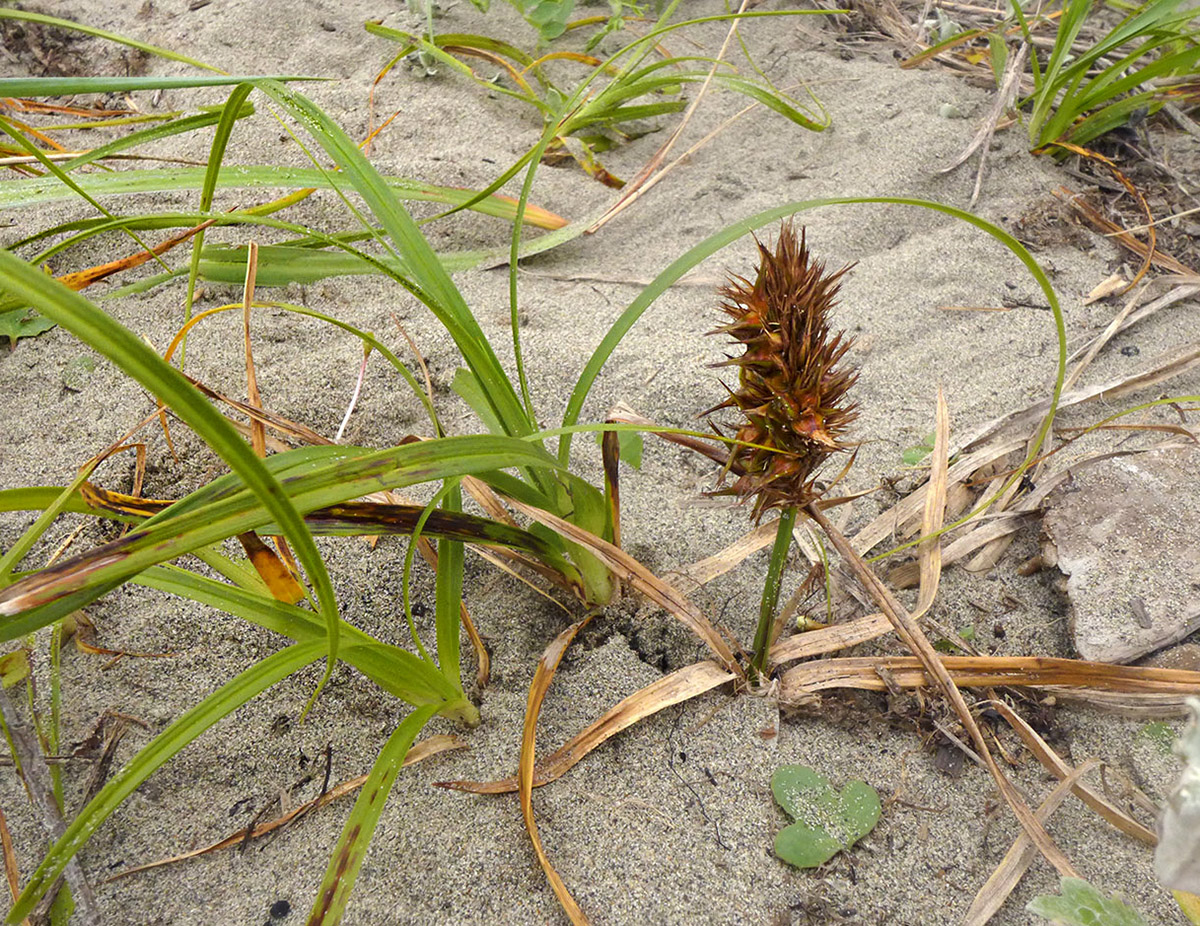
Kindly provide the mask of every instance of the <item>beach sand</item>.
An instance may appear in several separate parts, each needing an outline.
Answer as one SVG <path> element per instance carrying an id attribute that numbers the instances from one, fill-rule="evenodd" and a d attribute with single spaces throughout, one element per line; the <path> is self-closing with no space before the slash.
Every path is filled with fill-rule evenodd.
<path id="1" fill-rule="evenodd" d="M 938 770 L 909 698 L 829 692 L 819 707 L 792 717 L 770 699 L 716 691 L 646 720 L 607 743 L 533 798 L 546 852 L 596 924 L 827 923 L 916 926 L 956 923 L 1020 830 L 988 774 L 968 761 L 957 778 Z M 726 224 L 796 199 L 911 195 L 965 208 L 974 182 L 974 162 L 943 175 L 987 111 L 993 94 L 941 69 L 900 70 L 890 43 L 849 42 L 834 23 L 808 18 L 751 21 L 742 32 L 758 63 L 780 87 L 806 80 L 833 117 L 827 132 L 808 132 L 760 108 L 740 118 L 601 231 L 524 262 L 519 275 L 522 347 L 540 420 L 558 423 L 575 377 L 614 319 L 664 266 Z M 286 790 L 294 803 L 319 793 L 329 747 L 334 782 L 365 772 L 406 708 L 343 665 L 304 723 L 296 720 L 320 674 L 313 665 L 221 722 L 145 783 L 96 833 L 80 856 L 108 924 L 299 923 L 306 916 L 351 802 L 346 798 L 248 846 L 108 882 L 121 869 L 202 846 L 241 828 Z M 902 474 L 901 451 L 932 432 L 937 385 L 944 386 L 955 436 L 1050 393 L 1058 351 L 1053 319 L 1028 271 L 992 238 L 949 216 L 908 206 L 822 207 L 802 215 L 812 250 L 832 267 L 853 262 L 834 321 L 856 336 L 859 454 L 844 486 L 849 493 Z M 531 849 L 515 796 L 474 796 L 433 788 L 435 780 L 499 778 L 514 773 L 528 686 L 541 651 L 572 618 L 509 576 L 468 555 L 465 597 L 494 657 L 491 685 L 479 694 L 482 725 L 468 733 L 436 720 L 426 732 L 461 732 L 470 745 L 404 770 L 386 806 L 344 922 L 355 924 L 537 924 L 565 922 Z M 223 0 L 192 10 L 186 0 L 77 0 L 35 8 L 174 49 L 236 73 L 310 74 L 335 80 L 302 86 L 355 139 L 367 134 L 370 81 L 396 47 L 362 31 L 368 18 L 415 30 L 420 21 L 392 4 L 318 0 L 303 5 Z M 282 644 L 279 638 L 220 612 L 130 586 L 88 607 L 103 647 L 172 654 L 170 659 L 108 659 L 66 648 L 62 663 L 64 743 L 83 741 L 105 710 L 136 716 L 115 757 L 120 765 L 191 705 Z M 80 373 L 88 349 L 58 329 L 0 353 L 0 381 L 8 398 L 0 456 L 0 486 L 57 485 L 152 409 L 150 397 L 101 358 Z M 581 420 L 598 421 L 617 400 L 664 425 L 687 427 L 724 396 L 715 281 L 752 270 L 753 241 L 744 238 L 662 295 L 620 346 L 593 389 Z M 535 114 L 444 70 L 429 79 L 400 66 L 377 89 L 375 121 L 400 113 L 370 148 L 379 170 L 434 183 L 482 188 L 537 140 Z M 599 616 L 569 652 L 550 692 L 538 733 L 539 752 L 554 748 L 628 693 L 704 656 L 701 645 L 665 613 L 629 597 Z M 623 470 L 623 543 L 660 576 L 722 549 L 751 528 L 748 509 L 704 497 L 719 475 L 710 462 L 648 437 L 641 470 Z M 987 573 L 948 568 L 932 615 L 948 628 L 975 627 L 977 646 L 1000 655 L 1072 655 L 1057 573 L 1018 575 L 1017 566 L 1038 551 L 1034 524 Z M 352 392 L 362 351 L 357 340 L 280 310 L 255 316 L 256 358 L 265 407 L 332 437 Z M 861 778 L 881 793 L 881 822 L 858 846 L 811 873 L 793 870 L 773 856 L 772 838 L 787 821 L 769 793 L 771 772 L 782 763 L 809 764 L 839 784 Z M 391 319 L 397 316 L 425 356 L 446 427 L 457 434 L 480 428 L 448 387 L 460 357 L 427 310 L 390 281 L 353 276 L 261 293 L 328 313 L 374 332 L 408 361 L 412 356 Z M 1050 711 L 1049 739 L 1068 760 L 1104 759 L 1110 793 L 1125 806 L 1124 781 L 1161 801 L 1180 765 L 1133 719 L 1067 706 Z M 1117 833 L 1080 803 L 1067 801 L 1048 829 L 1085 877 L 1123 895 L 1153 923 L 1185 922 L 1152 873 L 1151 850 Z M 384 640 L 407 644 L 399 587 L 405 543 L 321 539 L 345 618 Z M 1081 305 L 1081 296 L 1130 259 L 1101 237 L 1054 222 L 1037 259 L 1052 270 L 1072 349 L 1102 330 L 1120 305 Z M 998 134 L 977 213 L 1013 231 L 1029 216 L 1058 213 L 1050 191 L 1073 180 L 1048 159 L 1031 156 L 1020 125 Z M 343 441 L 383 447 L 428 427 L 417 399 L 376 355 Z M 1197 305 L 1185 301 L 1121 336 L 1098 356 L 1086 381 L 1113 380 L 1188 342 Z M 743 641 L 751 639 L 767 557 L 763 551 L 691 595 L 703 611 Z M 189 373 L 236 396 L 245 394 L 239 312 L 201 326 L 188 343 Z M 176 427 L 178 462 L 149 429 L 146 496 L 176 498 L 222 472 L 217 457 Z M 615 195 L 574 168 L 540 168 L 531 200 L 576 222 L 596 215 Z M 454 278 L 503 361 L 512 370 L 506 268 L 465 272 Z M 182 321 L 182 283 L 102 305 L 161 351 Z M 309 164 L 258 96 L 258 113 L 237 128 L 226 163 Z M 14 774 L 0 773 L 0 796 L 24 879 L 43 854 L 45 838 Z M 425 227 L 436 249 L 506 248 L 510 229 L 498 219 L 462 214 Z M 97 39 L 70 46 L 89 73 L 188 74 L 185 64 L 132 58 Z M 487 32 L 532 45 L 532 33 L 500 2 L 485 19 L 461 1 L 437 21 L 440 32 Z M 1031 924 L 1026 902 L 1057 887 L 1056 873 L 1039 858 L 993 923 Z M 91 212 L 75 200 L 4 215 L 4 241 Z M 745 98 L 714 92 L 702 101 L 678 151 L 746 106 Z M 605 166 L 622 178 L 636 174 L 675 123 L 604 155 Z M 320 193 L 297 210 L 297 221 L 343 230 L 353 223 L 334 194 Z M 1005 738 L 1017 762 L 1010 775 L 1035 806 L 1053 785 L 1039 764 Z M 110 260 L 133 245 L 111 236 L 82 246 L 53 267 L 59 273 Z M 221 90 L 137 94 L 141 108 L 156 112 L 222 101 Z M 715 55 L 727 27 L 707 23 L 669 41 L 673 54 Z M 204 161 L 210 136 L 205 132 L 156 144 L 157 155 Z M 194 206 L 193 194 L 114 200 L 122 212 Z M 1120 401 L 1200 392 L 1196 371 Z M 127 491 L 134 464 L 128 453 L 109 463 L 98 482 Z M 586 437 L 574 441 L 579 473 L 599 480 L 599 448 Z M 880 492 L 853 503 L 847 525 L 861 525 L 891 504 Z M 63 780 L 74 809 L 90 769 L 69 764 Z M 0 545 L 10 545 L 34 514 L 0 517 Z M 432 612 L 432 574 L 418 566 L 412 594 Z M 201 307 L 241 299 L 238 289 L 206 284 Z M 264 191 L 223 191 L 221 209 L 270 198 Z M 40 73 L 37 60 L 0 58 L 4 74 Z M 34 555 L 45 556 L 78 522 L 65 518 Z M 1117 407 L 1066 412 L 1064 424 L 1088 424 Z M 944 306 L 1000 306 L 1006 298 L 1019 304 L 1005 312 L 945 311 Z M 211 230 L 208 241 L 246 242 L 249 231 Z M 76 552 L 106 536 L 94 525 L 75 541 Z M 688 14 L 720 12 L 722 4 L 696 0 Z M 864 652 L 904 652 L 891 636 Z"/>

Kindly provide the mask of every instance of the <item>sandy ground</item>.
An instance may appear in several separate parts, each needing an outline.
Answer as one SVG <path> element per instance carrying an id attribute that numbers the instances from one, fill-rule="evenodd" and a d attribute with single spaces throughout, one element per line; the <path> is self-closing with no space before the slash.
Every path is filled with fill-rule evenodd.
<path id="1" fill-rule="evenodd" d="M 905 711 L 881 698 L 832 694 L 814 714 L 784 719 L 771 701 L 716 692 L 648 720 L 609 743 L 535 798 L 545 847 L 583 907 L 599 923 L 954 924 L 1018 832 L 987 774 L 969 764 L 957 779 L 940 772 Z M 970 169 L 938 173 L 967 143 L 991 96 L 942 71 L 899 71 L 888 44 L 839 46 L 837 30 L 813 20 L 753 24 L 744 33 L 759 62 L 780 85 L 806 78 L 834 116 L 829 131 L 811 134 L 760 111 L 746 116 L 600 233 L 528 262 L 521 277 L 524 348 L 542 421 L 558 420 L 574 376 L 614 318 L 660 268 L 726 223 L 794 199 L 860 194 L 914 195 L 965 206 L 972 184 Z M 317 793 L 329 744 L 335 781 L 365 772 L 403 710 L 343 667 L 306 723 L 294 722 L 317 677 L 312 670 L 287 681 L 216 727 L 151 779 L 97 833 L 82 856 L 109 923 L 265 923 L 288 904 L 287 923 L 303 919 L 350 805 L 342 801 L 254 845 L 105 884 L 111 872 L 210 842 L 242 826 L 306 774 L 297 801 Z M 1037 302 L 1035 284 L 1009 253 L 960 221 L 908 207 L 821 209 L 806 216 L 811 246 L 832 265 L 856 260 L 837 319 L 858 336 L 861 451 L 848 485 L 858 490 L 901 471 L 900 450 L 931 432 L 937 383 L 944 384 L 956 432 L 1045 395 L 1054 367 L 1052 315 L 1035 304 L 1002 313 L 940 312 L 938 306 Z M 438 779 L 503 777 L 515 768 L 522 711 L 537 657 L 567 618 L 524 587 L 478 560 L 468 559 L 467 599 L 496 659 L 469 748 L 406 770 L 391 798 L 354 893 L 348 924 L 563 922 L 526 838 L 515 799 L 466 796 L 432 788 Z M 305 88 L 355 138 L 367 132 L 367 89 L 392 46 L 361 31 L 367 18 L 416 27 L 397 5 L 350 0 L 293 4 L 222 0 L 192 11 L 185 0 L 74 0 L 51 11 L 193 55 L 235 72 L 314 74 L 338 79 Z M 69 650 L 63 663 L 66 743 L 82 740 L 104 710 L 138 716 L 117 757 L 124 761 L 188 706 L 281 644 L 275 636 L 204 608 L 131 588 L 90 608 L 104 646 L 176 654 L 171 660 L 107 660 Z M 146 396 L 103 361 L 70 391 L 63 376 L 86 350 L 59 330 L 0 355 L 0 380 L 9 399 L 0 447 L 0 486 L 57 484 L 151 408 Z M 399 69 L 380 89 L 379 112 L 401 114 L 371 151 L 380 170 L 444 184 L 481 187 L 537 138 L 531 114 L 445 74 L 426 80 Z M 583 418 L 593 421 L 618 399 L 663 424 L 686 425 L 720 398 L 716 301 L 710 285 L 679 285 L 662 297 L 618 351 L 594 390 Z M 703 654 L 664 613 L 626 601 L 598 620 L 568 655 L 545 710 L 539 748 L 553 747 L 623 696 Z M 648 443 L 643 468 L 624 477 L 626 547 L 660 575 L 714 552 L 748 530 L 746 511 L 700 498 L 714 484 L 713 466 L 672 447 Z M 934 615 L 948 627 L 976 626 L 981 647 L 1002 654 L 1070 654 L 1063 599 L 1052 573 L 1021 577 L 1014 568 L 1036 550 L 1030 529 L 991 573 L 948 570 Z M 854 850 L 814 872 L 795 872 L 772 856 L 772 837 L 785 820 L 769 794 L 772 769 L 792 761 L 874 785 L 886 802 L 881 824 Z M 265 404 L 332 436 L 348 399 L 361 353 L 356 342 L 283 313 L 262 315 L 257 355 Z M 389 317 L 395 312 L 420 344 L 451 428 L 476 427 L 447 388 L 459 359 L 428 313 L 395 286 L 364 277 L 290 288 L 285 297 L 366 327 L 404 351 Z M 1085 876 L 1124 895 L 1154 923 L 1184 922 L 1152 875 L 1150 853 L 1075 804 L 1066 804 L 1049 829 Z M 1141 732 L 1143 721 L 1069 708 L 1053 712 L 1052 741 L 1070 759 L 1104 758 L 1117 795 L 1122 775 L 1161 800 L 1178 766 Z M 398 586 L 403 543 L 323 542 L 345 617 L 384 639 L 404 641 Z M 1092 234 L 1053 236 L 1038 258 L 1053 269 L 1073 348 L 1105 326 L 1116 307 L 1079 300 L 1123 261 L 1113 246 Z M 1020 127 L 999 136 L 979 213 L 1010 228 L 1044 204 L 1065 175 L 1026 152 Z M 346 442 L 385 447 L 421 425 L 420 406 L 392 372 L 373 360 Z M 1088 376 L 1109 380 L 1184 342 L 1195 305 L 1181 304 L 1115 341 Z M 751 636 L 765 553 L 695 593 L 699 605 L 744 640 Z M 231 314 L 201 330 L 188 347 L 192 375 L 241 389 L 240 323 Z M 184 437 L 178 464 L 152 435 L 147 495 L 173 497 L 219 472 L 214 456 Z M 575 170 L 542 168 L 533 199 L 573 220 L 594 214 L 613 194 Z M 114 316 L 161 348 L 180 321 L 181 286 L 106 304 Z M 264 111 L 236 133 L 228 163 L 306 163 L 304 153 Z M 506 272 L 478 270 L 455 279 L 508 363 Z M 0 797 L 26 875 L 45 845 L 12 772 L 2 773 Z M 501 221 L 463 215 L 428 229 L 436 248 L 501 246 L 508 238 Z M 528 39 L 502 8 L 484 21 L 460 2 L 439 23 L 443 31 L 492 31 Z M 1039 860 L 994 923 L 1031 923 L 1023 904 L 1057 880 Z M 89 212 L 73 203 L 5 217 L 4 240 Z M 745 104 L 717 93 L 705 101 L 685 142 L 697 139 Z M 632 176 L 665 136 L 659 132 L 608 155 L 615 174 Z M 74 46 L 91 69 L 119 74 L 129 61 L 98 41 Z M 1048 776 L 1028 757 L 1012 774 L 1034 803 L 1049 791 Z M 752 245 L 744 240 L 697 273 L 748 272 Z M 345 228 L 337 200 L 323 195 L 302 207 L 302 220 Z M 165 93 L 138 105 L 162 110 L 219 101 L 221 93 Z M 79 251 L 61 271 L 109 260 L 122 246 L 110 239 Z M 163 143 L 160 154 L 204 159 L 208 136 Z M 715 54 L 725 31 L 718 26 L 691 32 L 701 54 Z M 855 503 L 849 524 L 863 524 L 887 503 L 877 495 Z M 190 203 L 183 195 L 120 202 L 122 210 Z M 0 519 L 0 544 L 10 544 L 33 516 Z M 599 473 L 595 445 L 576 441 L 581 472 Z M 124 490 L 133 464 L 120 459 L 101 481 Z M 154 59 L 141 63 L 149 74 L 184 73 L 184 66 Z M 38 73 L 36 61 L 0 60 L 5 74 Z M 68 770 L 68 793 L 79 796 L 87 768 Z M 1169 386 L 1176 393 L 1200 392 L 1195 372 Z M 432 577 L 420 572 L 414 594 L 431 603 Z M 230 292 L 210 286 L 205 301 L 225 301 Z M 249 201 L 227 192 L 219 207 Z"/>

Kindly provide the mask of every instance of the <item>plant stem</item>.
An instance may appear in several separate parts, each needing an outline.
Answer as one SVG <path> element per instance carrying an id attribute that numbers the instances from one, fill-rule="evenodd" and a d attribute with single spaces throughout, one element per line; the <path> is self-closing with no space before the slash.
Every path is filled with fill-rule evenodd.
<path id="1" fill-rule="evenodd" d="M 751 663 L 752 675 L 763 676 L 771 641 L 774 614 L 779 600 L 782 572 L 790 547 L 797 511 L 794 506 L 783 510 L 777 523 L 777 530 L 761 598 L 759 619 L 752 648 Z"/>

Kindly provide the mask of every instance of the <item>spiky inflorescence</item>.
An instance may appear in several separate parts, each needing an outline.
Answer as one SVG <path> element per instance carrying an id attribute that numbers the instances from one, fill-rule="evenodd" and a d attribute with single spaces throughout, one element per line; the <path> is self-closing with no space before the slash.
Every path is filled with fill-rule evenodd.
<path id="1" fill-rule="evenodd" d="M 841 331 L 831 334 L 828 320 L 847 267 L 828 274 L 823 264 L 811 260 L 802 229 L 799 241 L 791 222 L 783 223 L 774 253 L 758 241 L 761 262 L 754 283 L 736 276 L 720 292 L 723 310 L 733 321 L 711 332 L 727 334 L 744 346 L 743 354 L 718 365 L 739 367 L 739 384 L 726 401 L 704 413 L 737 407 L 745 417 L 735 439 L 769 449 L 733 445 L 729 469 L 738 475 L 732 485 L 715 493 L 754 499 L 753 516 L 757 521 L 767 509 L 804 506 L 817 497 L 814 473 L 829 456 L 846 448 L 843 438 L 850 423 L 857 417 L 856 405 L 845 403 L 846 394 L 857 378 L 857 370 L 838 365 L 854 340 Z"/>

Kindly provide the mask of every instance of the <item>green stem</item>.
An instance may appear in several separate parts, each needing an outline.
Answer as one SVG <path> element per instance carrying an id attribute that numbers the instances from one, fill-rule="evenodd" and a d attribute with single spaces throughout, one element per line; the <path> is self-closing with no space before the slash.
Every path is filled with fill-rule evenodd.
<path id="1" fill-rule="evenodd" d="M 797 514 L 795 506 L 783 510 L 778 521 L 777 530 L 762 594 L 759 618 L 752 650 L 751 663 L 752 675 L 764 676 L 766 662 L 771 643 L 771 634 L 775 610 L 779 599 L 783 569 L 787 558 Z"/>

